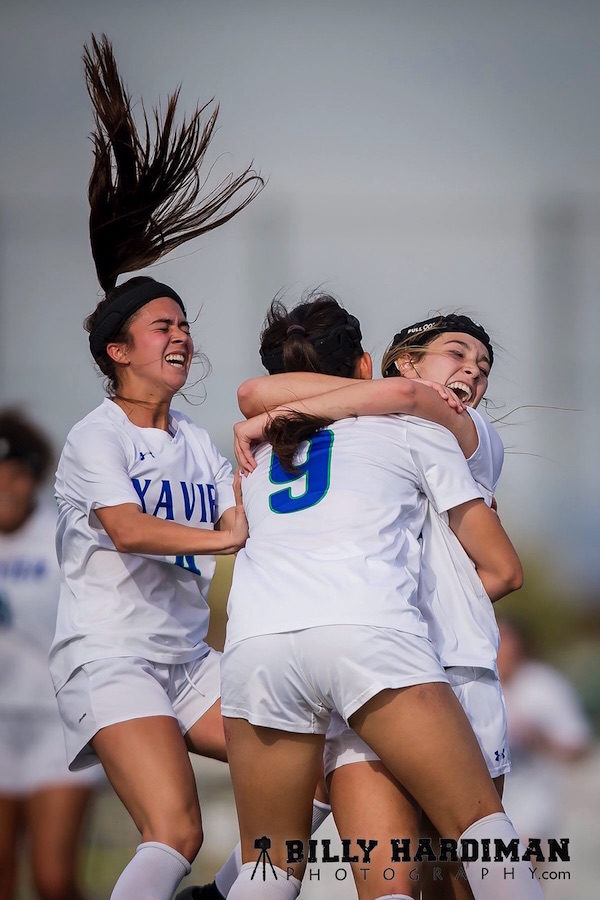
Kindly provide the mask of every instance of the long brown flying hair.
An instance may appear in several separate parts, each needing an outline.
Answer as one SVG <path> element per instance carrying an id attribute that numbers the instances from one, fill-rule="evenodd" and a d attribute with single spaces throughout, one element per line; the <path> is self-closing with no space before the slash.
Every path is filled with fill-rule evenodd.
<path id="1" fill-rule="evenodd" d="M 140 135 L 133 116 L 130 97 L 120 76 L 110 43 L 104 34 L 99 41 L 92 34 L 90 46 L 85 45 L 83 57 L 87 87 L 93 109 L 95 128 L 91 135 L 94 148 L 94 162 L 88 189 L 90 208 L 90 241 L 99 282 L 106 294 L 113 289 L 120 274 L 148 266 L 181 244 L 225 223 L 248 205 L 264 187 L 264 180 L 249 166 L 239 175 L 229 175 L 204 196 L 199 197 L 203 186 L 199 171 L 213 134 L 219 110 L 218 104 L 202 119 L 210 104 L 196 107 L 189 120 L 184 118 L 180 126 L 174 124 L 180 89 L 168 96 L 164 117 L 158 107 L 153 109 L 154 136 L 142 104 L 143 129 Z M 230 208 L 230 201 L 241 194 L 243 198 Z"/>

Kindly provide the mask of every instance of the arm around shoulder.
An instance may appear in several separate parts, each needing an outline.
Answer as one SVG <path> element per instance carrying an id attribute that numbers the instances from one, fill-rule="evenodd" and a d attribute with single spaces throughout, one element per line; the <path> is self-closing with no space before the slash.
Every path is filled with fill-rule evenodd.
<path id="1" fill-rule="evenodd" d="M 262 376 L 246 380 L 239 387 L 237 393 L 239 409 L 245 417 L 249 418 L 274 409 L 278 406 L 333 391 L 352 383 L 354 379 L 309 372 L 296 372 Z"/>

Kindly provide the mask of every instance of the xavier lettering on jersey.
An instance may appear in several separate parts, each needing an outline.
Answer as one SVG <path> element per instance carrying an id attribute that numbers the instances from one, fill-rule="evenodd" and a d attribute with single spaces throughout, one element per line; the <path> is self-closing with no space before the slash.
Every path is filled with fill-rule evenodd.
<path id="1" fill-rule="evenodd" d="M 165 479 L 156 480 L 132 478 L 132 483 L 140 500 L 143 512 L 163 519 L 181 521 L 183 516 L 187 522 L 201 523 L 206 522 L 214 523 L 216 510 L 216 490 L 214 484 L 175 482 Z"/>
<path id="2" fill-rule="evenodd" d="M 0 578 L 19 581 L 26 580 L 36 580 L 44 578 L 48 571 L 47 561 L 42 558 L 36 558 L 18 557 L 12 559 L 0 560 Z"/>
<path id="3" fill-rule="evenodd" d="M 174 521 L 185 521 L 196 524 L 209 522 L 214 525 L 216 514 L 216 490 L 214 484 L 191 483 L 182 481 L 172 482 L 167 479 L 144 479 L 132 478 L 132 483 L 140 500 L 142 511 L 156 517 Z M 193 555 L 177 555 L 174 560 L 176 565 L 199 576 L 202 574 Z"/>

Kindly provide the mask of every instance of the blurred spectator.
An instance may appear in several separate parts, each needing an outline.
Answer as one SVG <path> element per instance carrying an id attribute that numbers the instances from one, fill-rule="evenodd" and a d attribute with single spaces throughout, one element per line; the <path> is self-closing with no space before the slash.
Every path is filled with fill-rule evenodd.
<path id="1" fill-rule="evenodd" d="M 77 848 L 84 816 L 99 772 L 95 769 L 74 775 L 68 771 L 62 728 L 48 668 L 48 652 L 54 634 L 59 584 L 59 575 L 54 543 L 56 519 L 54 507 L 37 502 L 37 494 L 52 461 L 51 449 L 44 435 L 14 410 L 0 410 L 0 900 L 11 900 L 16 895 L 17 861 L 21 838 L 26 836 L 33 882 L 40 900 L 82 900 L 83 896 L 76 884 Z"/>
<path id="2" fill-rule="evenodd" d="M 512 769 L 505 781 L 504 804 L 522 838 L 557 836 L 562 822 L 564 805 L 562 794 L 567 767 L 587 754 L 591 742 L 591 731 L 574 688 L 558 670 L 531 657 L 525 628 L 513 621 L 506 619 L 499 621 L 501 641 L 498 657 L 498 667 L 506 702 Z"/>

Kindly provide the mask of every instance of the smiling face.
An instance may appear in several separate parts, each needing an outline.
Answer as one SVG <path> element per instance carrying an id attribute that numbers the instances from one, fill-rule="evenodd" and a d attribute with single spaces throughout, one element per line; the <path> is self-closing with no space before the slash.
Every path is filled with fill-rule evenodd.
<path id="1" fill-rule="evenodd" d="M 474 408 L 478 406 L 487 388 L 490 365 L 489 353 L 483 343 L 469 334 L 458 332 L 447 332 L 438 336 L 425 346 L 422 353 L 413 351 L 398 359 L 396 364 L 401 375 L 409 378 L 433 381 L 444 385 L 454 390 L 464 404 Z"/>
<path id="2" fill-rule="evenodd" d="M 149 399 L 171 396 L 183 387 L 186 381 L 194 352 L 193 342 L 189 332 L 189 325 L 179 304 L 171 298 L 158 298 L 147 303 L 132 318 L 128 325 L 128 342 L 112 343 L 107 346 L 107 353 L 118 367 L 119 392 L 141 398 L 143 394 Z"/>

